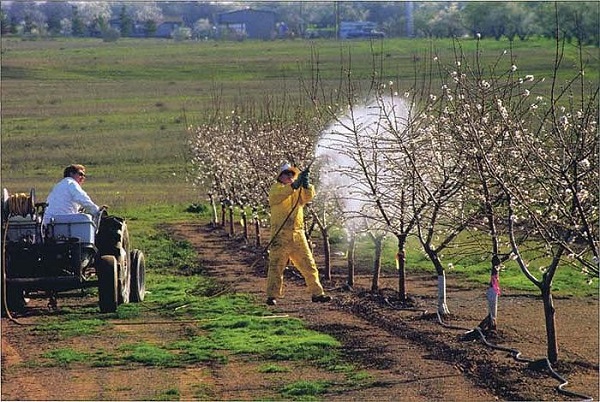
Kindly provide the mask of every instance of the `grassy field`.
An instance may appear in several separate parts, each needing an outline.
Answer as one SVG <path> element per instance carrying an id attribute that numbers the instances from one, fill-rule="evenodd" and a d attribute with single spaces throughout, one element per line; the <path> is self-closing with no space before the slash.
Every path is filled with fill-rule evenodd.
<path id="1" fill-rule="evenodd" d="M 41 41 L 25 41 L 15 38 L 2 38 L 2 114 L 1 127 L 2 185 L 12 193 L 36 189 L 38 200 L 44 200 L 51 186 L 61 177 L 63 168 L 69 163 L 78 162 L 88 166 L 87 191 L 97 203 L 109 205 L 113 213 L 132 218 L 141 216 L 150 223 L 141 238 L 156 243 L 142 249 L 158 250 L 165 239 L 151 225 L 156 223 L 179 218 L 170 211 L 164 211 L 165 206 L 174 205 L 173 210 L 183 210 L 187 204 L 206 200 L 205 192 L 190 185 L 186 126 L 202 122 L 218 111 L 241 105 L 260 109 L 265 99 L 282 93 L 298 104 L 308 104 L 301 82 L 310 82 L 317 58 L 320 77 L 331 90 L 339 85 L 344 67 L 350 66 L 354 80 L 367 86 L 375 67 L 401 90 L 409 90 L 433 50 L 442 62 L 451 64 L 455 57 L 454 43 L 448 39 L 435 41 L 392 39 L 381 42 L 358 41 L 186 42 L 122 39 L 115 43 L 105 43 L 97 39 L 60 39 Z M 548 39 L 513 43 L 512 53 L 520 72 L 546 78 L 545 85 L 549 85 L 556 44 Z M 487 40 L 479 44 L 486 69 L 506 50 L 510 51 L 510 42 Z M 576 48 L 567 45 L 561 81 L 574 76 L 578 69 Z M 488 262 L 471 262 L 455 268 L 459 272 L 468 270 L 476 280 L 485 282 L 488 274 Z M 477 41 L 467 40 L 460 43 L 468 59 L 474 57 Z M 423 257 L 413 252 L 410 266 L 431 269 Z M 506 276 L 518 278 L 513 285 L 525 280 L 516 267 L 508 267 Z M 585 73 L 588 80 L 598 80 L 598 69 L 590 69 Z M 597 293 L 597 280 L 593 289 L 583 289 L 582 294 Z M 505 55 L 501 64 L 510 69 L 511 60 Z M 393 262 L 393 245 L 388 260 Z M 563 270 L 571 277 L 575 270 Z"/>
<path id="2" fill-rule="evenodd" d="M 217 111 L 240 105 L 250 105 L 259 108 L 266 97 L 284 93 L 300 105 L 307 100 L 300 83 L 303 79 L 310 83 L 311 71 L 316 64 L 310 56 L 318 58 L 319 72 L 326 85 L 338 86 L 343 66 L 350 66 L 354 80 L 368 83 L 375 66 L 381 65 L 386 79 L 395 81 L 400 91 L 413 85 L 416 70 L 420 70 L 431 48 L 449 63 L 455 58 L 452 42 L 446 39 L 437 41 L 390 39 L 383 42 L 289 41 L 257 42 L 177 42 L 166 40 L 144 40 L 122 39 L 115 43 L 105 43 L 97 39 L 65 39 L 25 41 L 15 38 L 2 38 L 2 185 L 12 193 L 36 188 L 39 199 L 44 199 L 51 185 L 61 177 L 63 167 L 72 162 L 87 164 L 90 175 L 86 185 L 94 200 L 118 209 L 133 204 L 192 202 L 205 199 L 202 192 L 190 186 L 185 127 L 203 121 Z M 549 77 L 555 46 L 552 41 L 515 42 L 512 51 L 523 74 Z M 491 64 L 510 44 L 505 41 L 482 41 L 482 56 Z M 566 65 L 575 63 L 576 48 L 567 46 Z M 461 43 L 467 55 L 473 55 L 476 42 L 468 40 Z M 589 79 L 597 78 L 598 71 L 590 71 Z"/>

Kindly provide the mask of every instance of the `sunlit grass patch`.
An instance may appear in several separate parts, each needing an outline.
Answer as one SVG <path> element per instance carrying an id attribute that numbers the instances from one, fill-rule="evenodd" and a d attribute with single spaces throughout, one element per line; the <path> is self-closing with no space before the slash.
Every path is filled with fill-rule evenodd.
<path id="1" fill-rule="evenodd" d="M 140 317 L 142 308 L 140 304 L 134 303 L 129 303 L 127 304 L 122 304 L 118 306 L 116 314 L 118 319 L 124 320 L 128 320 Z"/>
<path id="2" fill-rule="evenodd" d="M 179 400 L 180 398 L 180 393 L 178 389 L 174 388 L 170 388 L 161 392 L 156 395 L 156 400 L 161 401 L 170 401 Z"/>
<path id="3" fill-rule="evenodd" d="M 273 373 L 288 372 L 292 371 L 290 369 L 277 364 L 272 363 L 268 363 L 266 364 L 265 364 L 259 368 L 259 372 L 264 373 Z"/>
<path id="4" fill-rule="evenodd" d="M 325 355 L 335 356 L 340 343 L 331 336 L 307 329 L 301 320 L 290 318 L 272 318 L 256 316 L 230 316 L 205 323 L 200 327 L 210 331 L 210 337 L 218 347 L 235 353 L 248 354 L 256 354 L 268 359 L 279 360 L 295 360 L 318 361 Z"/>
<path id="5" fill-rule="evenodd" d="M 100 319 L 90 318 L 92 319 L 83 319 L 76 315 L 71 316 L 61 317 L 51 317 L 42 321 L 34 327 L 34 331 L 47 334 L 51 334 L 61 339 L 72 337 L 88 335 L 94 334 L 100 332 L 107 323 Z"/>
<path id="6" fill-rule="evenodd" d="M 125 344 L 118 348 L 124 353 L 124 360 L 150 366 L 173 367 L 180 365 L 176 355 L 176 354 L 168 350 L 161 346 L 143 342 L 139 343 L 133 344 Z"/>
<path id="7" fill-rule="evenodd" d="M 89 353 L 79 351 L 69 348 L 63 348 L 59 349 L 55 349 L 45 353 L 41 356 L 52 360 L 58 365 L 63 366 L 67 366 L 74 362 L 83 362 L 88 361 L 91 357 Z"/>
<path id="8" fill-rule="evenodd" d="M 94 350 L 84 351 L 71 348 L 57 348 L 42 354 L 42 357 L 50 360 L 50 362 L 44 363 L 42 364 L 46 366 L 56 366 L 67 367 L 73 364 L 80 364 L 89 365 L 95 367 L 108 367 L 123 364 L 123 360 L 117 355 L 104 350 Z"/>
<path id="9" fill-rule="evenodd" d="M 285 397 L 294 400 L 304 400 L 302 401 L 318 400 L 318 397 L 326 393 L 331 384 L 326 381 L 309 381 L 301 380 L 287 385 L 283 387 L 280 392 Z"/>

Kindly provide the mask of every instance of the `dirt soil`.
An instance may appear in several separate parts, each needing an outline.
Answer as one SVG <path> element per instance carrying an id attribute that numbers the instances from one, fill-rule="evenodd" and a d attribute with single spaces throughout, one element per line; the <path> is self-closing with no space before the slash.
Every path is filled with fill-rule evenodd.
<path id="1" fill-rule="evenodd" d="M 335 385 L 322 399 L 330 401 L 405 401 L 578 400 L 599 397 L 599 346 L 598 299 L 555 298 L 560 361 L 552 367 L 555 374 L 568 381 L 563 389 L 577 394 L 565 395 L 556 390 L 561 383 L 544 364 L 529 363 L 545 356 L 545 330 L 541 299 L 535 295 L 505 290 L 500 298 L 498 332 L 486 338 L 489 346 L 471 332 L 486 315 L 484 290 L 448 279 L 448 304 L 452 314 L 440 323 L 435 313 L 437 281 L 434 276 L 409 276 L 407 286 L 413 307 L 402 310 L 396 300 L 397 277 L 383 277 L 377 294 L 370 293 L 371 278 L 368 272 L 357 274 L 353 291 L 345 290 L 346 274 L 345 263 L 341 256 L 335 256 L 332 280 L 322 282 L 334 299 L 330 304 L 312 303 L 301 278 L 291 268 L 286 275 L 286 295 L 271 309 L 274 314 L 301 318 L 313 329 L 330 334 L 341 342 L 344 357 L 359 370 L 370 373 L 372 380 L 364 386 L 350 387 L 343 374 L 329 372 L 306 363 L 291 362 L 286 372 L 262 373 L 259 369 L 265 363 L 246 356 L 231 356 L 227 364 L 200 364 L 184 368 L 160 368 L 131 364 L 106 367 L 91 367 L 85 364 L 73 364 L 63 367 L 45 365 L 43 354 L 49 350 L 66 347 L 87 350 L 111 350 L 124 343 L 183 339 L 194 330 L 194 322 L 167 323 L 158 311 L 145 311 L 142 322 L 113 321 L 102 334 L 93 336 L 93 342 L 84 337 L 62 339 L 38 332 L 30 324 L 38 322 L 50 313 L 45 309 L 45 299 L 32 299 L 29 310 L 17 319 L 21 325 L 2 318 L 1 400 L 280 400 L 280 387 L 301 380 L 328 379 Z M 236 236 L 228 236 L 224 229 L 198 224 L 187 224 L 169 228 L 175 237 L 190 241 L 197 250 L 201 265 L 230 291 L 254 295 L 260 303 L 264 302 L 265 266 L 256 259 L 256 249 Z M 59 307 L 93 306 L 97 301 L 92 297 L 60 298 Z"/>

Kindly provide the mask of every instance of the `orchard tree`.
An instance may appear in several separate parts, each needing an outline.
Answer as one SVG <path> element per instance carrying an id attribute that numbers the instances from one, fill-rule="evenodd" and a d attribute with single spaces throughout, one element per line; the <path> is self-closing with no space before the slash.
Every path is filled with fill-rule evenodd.
<path id="1" fill-rule="evenodd" d="M 464 30 L 461 23 L 460 16 L 461 11 L 457 2 L 449 2 L 445 7 L 438 10 L 427 23 L 427 30 L 432 36 L 437 38 L 448 37 L 453 38 L 463 36 Z"/>
<path id="2" fill-rule="evenodd" d="M 558 361 L 558 350 L 555 326 L 555 311 L 552 295 L 552 283 L 557 269 L 562 265 L 573 265 L 591 278 L 598 278 L 599 244 L 600 240 L 597 223 L 600 218 L 598 211 L 599 178 L 598 109 L 598 83 L 586 82 L 583 68 L 572 81 L 566 83 L 562 89 L 558 89 L 558 72 L 562 58 L 558 40 L 553 80 L 554 84 L 546 107 L 539 102 L 533 103 L 531 112 L 533 124 L 521 127 L 513 132 L 511 137 L 514 147 L 527 161 L 527 187 L 517 185 L 509 178 L 498 178 L 509 200 L 509 233 L 514 257 L 526 277 L 539 288 L 543 299 L 546 326 L 548 359 L 552 362 Z M 543 244 L 543 253 L 536 262 L 528 260 L 528 244 L 519 244 L 513 240 L 520 231 L 527 231 Z M 577 80 L 579 84 L 579 96 L 573 96 L 572 89 Z M 530 264 L 539 264 L 540 278 L 536 276 Z"/>
<path id="3" fill-rule="evenodd" d="M 491 329 L 495 328 L 493 303 L 497 294 L 499 265 L 509 257 L 514 259 L 526 277 L 540 289 L 544 306 L 549 360 L 556 363 L 558 356 L 552 290 L 553 277 L 560 265 L 572 265 L 592 277 L 598 277 L 598 228 L 593 222 L 598 222 L 598 144 L 597 140 L 598 84 L 585 81 L 583 53 L 580 53 L 579 73 L 571 81 L 558 82 L 563 58 L 561 43 L 558 38 L 551 92 L 546 96 L 531 96 L 538 81 L 531 75 L 521 72 L 514 63 L 503 72 L 501 66 L 506 64 L 496 63 L 492 75 L 483 77 L 477 63 L 469 67 L 463 57 L 457 64 L 457 70 L 450 73 L 455 79 L 455 87 L 451 97 L 458 102 L 449 102 L 442 117 L 447 118 L 453 134 L 470 152 L 466 163 L 474 174 L 473 190 L 480 200 L 479 204 L 491 240 L 492 272 L 488 294 L 490 309 L 487 324 Z M 532 268 L 535 263 L 541 272 L 541 279 Z"/>
<path id="4" fill-rule="evenodd" d="M 109 2 L 93 1 L 78 1 L 76 2 L 71 2 L 74 11 L 73 18 L 73 28 L 74 34 L 79 34 L 80 29 L 77 25 L 82 23 L 82 30 L 86 30 L 92 34 L 97 35 L 105 29 L 112 16 L 112 10 Z M 77 22 L 74 21 L 77 16 Z"/>
<path id="5" fill-rule="evenodd" d="M 4 35 L 10 32 L 10 22 L 8 16 L 5 11 L 4 9 L 0 9 L 0 34 Z"/>
<path id="6" fill-rule="evenodd" d="M 134 20 L 139 22 L 143 24 L 145 35 L 148 37 L 153 36 L 158 26 L 163 19 L 163 15 L 162 11 L 156 2 L 145 2 L 137 3 L 138 2 L 130 4 L 133 10 L 132 13 L 134 17 Z"/>
<path id="7" fill-rule="evenodd" d="M 126 37 L 131 36 L 133 32 L 134 28 L 134 21 L 127 8 L 126 5 L 122 5 L 122 6 L 119 12 L 119 20 L 120 32 L 121 36 Z"/>
<path id="8" fill-rule="evenodd" d="M 444 160 L 434 164 L 448 167 L 440 177 L 448 177 L 445 186 L 437 187 L 447 198 L 443 200 L 437 200 L 426 209 L 436 213 L 442 212 L 438 219 L 440 244 L 436 249 L 438 254 L 455 240 L 458 234 L 466 230 L 474 235 L 470 237 L 476 242 L 475 247 L 467 246 L 477 253 L 488 254 L 491 264 L 489 286 L 486 295 L 489 313 L 479 326 L 484 330 L 496 330 L 498 298 L 500 293 L 499 276 L 502 265 L 510 255 L 505 225 L 506 198 L 483 159 L 493 154 L 498 164 L 506 165 L 505 160 L 514 157 L 504 145 L 506 125 L 506 105 L 518 111 L 522 109 L 523 93 L 529 90 L 518 75 L 510 53 L 502 52 L 492 66 L 484 68 L 481 64 L 479 42 L 473 58 L 464 54 L 459 42 L 455 41 L 455 59 L 445 64 L 435 58 L 442 81 L 442 91 L 437 95 L 430 95 L 428 99 L 435 99 L 425 116 L 434 124 L 427 127 L 429 132 L 437 133 L 438 147 L 446 150 Z M 505 174 L 519 175 L 520 166 L 515 162 Z M 431 227 L 426 232 L 429 243 L 433 235 Z M 430 254 L 431 247 L 425 243 L 424 248 Z M 419 238 L 423 225 L 419 225 Z M 434 222 L 430 220 L 428 226 L 433 226 Z M 467 247 L 463 240 L 463 249 Z"/>
<path id="9" fill-rule="evenodd" d="M 198 39 L 203 39 L 214 38 L 215 34 L 213 30 L 213 26 L 208 19 L 202 18 L 198 20 L 193 24 L 192 37 Z"/>

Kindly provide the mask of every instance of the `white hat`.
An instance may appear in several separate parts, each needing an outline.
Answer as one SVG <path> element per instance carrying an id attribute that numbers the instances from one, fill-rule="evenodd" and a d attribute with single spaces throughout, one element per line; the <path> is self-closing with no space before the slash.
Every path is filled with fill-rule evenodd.
<path id="1" fill-rule="evenodd" d="M 279 174 L 280 175 L 286 171 L 290 171 L 294 173 L 294 176 L 298 175 L 299 171 L 299 170 L 297 167 L 293 166 L 288 162 L 286 162 L 280 167 Z"/>

